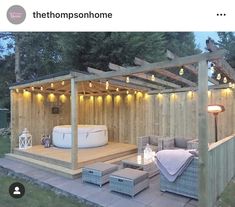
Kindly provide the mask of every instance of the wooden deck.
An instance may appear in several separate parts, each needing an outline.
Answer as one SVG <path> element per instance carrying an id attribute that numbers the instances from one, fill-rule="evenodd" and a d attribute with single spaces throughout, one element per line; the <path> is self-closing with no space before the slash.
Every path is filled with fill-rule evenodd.
<path id="1" fill-rule="evenodd" d="M 20 150 L 17 148 L 14 149 L 14 154 L 9 154 L 6 156 L 16 159 L 20 159 L 26 162 L 30 162 L 36 165 L 47 168 L 50 167 L 55 171 L 60 171 L 67 172 L 73 176 L 71 177 L 78 177 L 77 174 L 81 173 L 81 168 L 89 164 L 100 161 L 103 162 L 108 162 L 112 163 L 117 162 L 127 157 L 136 153 L 137 149 L 136 145 L 120 143 L 110 142 L 106 145 L 101 147 L 94 148 L 78 149 L 78 170 L 71 170 L 71 149 L 65 149 L 53 147 L 49 148 L 45 148 L 41 145 L 37 145 L 30 148 L 26 150 Z"/>

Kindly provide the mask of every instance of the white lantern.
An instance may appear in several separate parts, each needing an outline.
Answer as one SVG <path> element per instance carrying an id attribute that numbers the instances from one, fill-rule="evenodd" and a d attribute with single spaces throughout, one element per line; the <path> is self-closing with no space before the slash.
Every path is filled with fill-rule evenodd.
<path id="1" fill-rule="evenodd" d="M 27 128 L 25 128 L 22 133 L 19 137 L 19 149 L 26 149 L 32 147 L 32 136 L 29 132 Z"/>

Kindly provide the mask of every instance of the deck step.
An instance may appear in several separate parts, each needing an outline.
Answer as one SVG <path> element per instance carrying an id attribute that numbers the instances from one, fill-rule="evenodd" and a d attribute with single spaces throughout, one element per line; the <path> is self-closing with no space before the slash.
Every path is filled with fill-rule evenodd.
<path id="1" fill-rule="evenodd" d="M 26 157 L 21 155 L 15 154 L 9 154 L 11 153 L 7 154 L 6 153 L 5 157 L 12 160 L 20 161 L 24 163 L 38 168 L 44 170 L 52 172 L 63 176 L 69 178 L 73 178 L 73 179 L 81 177 L 82 169 L 83 168 L 80 168 L 76 170 L 74 170 L 60 166 L 50 163 L 46 163 L 46 162 L 34 159 L 30 157 Z M 111 163 L 120 164 L 122 159 L 123 160 L 129 158 L 129 157 L 137 155 L 137 153 L 132 153 L 134 154 L 131 154 L 119 157 L 111 160 L 105 161 L 105 163 Z"/>
<path id="2" fill-rule="evenodd" d="M 77 178 L 81 176 L 82 169 L 73 170 L 71 169 L 56 165 L 49 163 L 47 163 L 43 161 L 37 160 L 32 158 L 19 155 L 15 154 L 6 154 L 5 157 L 12 160 L 20 161 L 26 164 L 28 164 L 35 167 L 39 168 L 43 170 L 45 170 L 58 174 L 68 178 Z"/>

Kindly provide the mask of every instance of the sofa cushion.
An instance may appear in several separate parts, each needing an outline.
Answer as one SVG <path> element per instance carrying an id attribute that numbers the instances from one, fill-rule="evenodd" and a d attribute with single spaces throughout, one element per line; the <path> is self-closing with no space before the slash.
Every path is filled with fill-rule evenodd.
<path id="1" fill-rule="evenodd" d="M 154 145 L 157 146 L 158 144 L 158 137 L 154 136 L 149 136 L 149 143 L 150 145 Z"/>
<path id="2" fill-rule="evenodd" d="M 187 147 L 187 140 L 184 138 L 176 137 L 175 140 L 175 147 L 182 148 L 186 149 Z"/>

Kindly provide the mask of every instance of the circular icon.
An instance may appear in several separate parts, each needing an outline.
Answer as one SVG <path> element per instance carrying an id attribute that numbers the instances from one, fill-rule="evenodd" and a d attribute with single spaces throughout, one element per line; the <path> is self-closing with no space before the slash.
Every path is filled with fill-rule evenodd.
<path id="1" fill-rule="evenodd" d="M 20 24 L 24 21 L 26 17 L 26 13 L 25 9 L 21 6 L 17 5 L 13 5 L 15 6 L 12 6 L 8 9 L 7 13 L 7 17 L 9 21 L 13 24 Z"/>
<path id="2" fill-rule="evenodd" d="M 25 189 L 24 185 L 18 182 L 14 182 L 16 183 L 12 183 L 9 188 L 9 192 L 10 196 L 16 199 L 23 197 L 25 193 Z"/>

